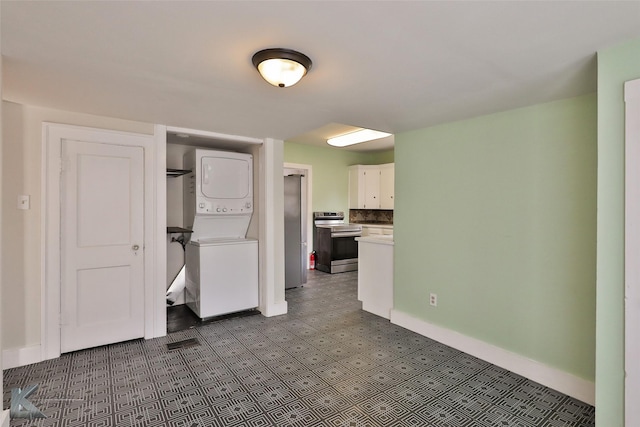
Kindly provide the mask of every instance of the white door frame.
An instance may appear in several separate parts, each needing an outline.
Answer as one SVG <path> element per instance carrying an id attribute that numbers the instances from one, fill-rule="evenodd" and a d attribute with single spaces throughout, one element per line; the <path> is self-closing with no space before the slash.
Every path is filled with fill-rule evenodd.
<path id="1" fill-rule="evenodd" d="M 277 231 L 284 228 L 283 214 L 282 169 L 283 141 L 270 138 L 259 139 L 257 138 L 161 125 L 156 125 L 155 133 L 160 159 L 157 165 L 161 174 L 165 174 L 166 162 L 166 138 L 168 132 L 197 136 L 199 141 L 194 145 L 200 147 L 221 149 L 223 143 L 224 149 L 245 148 L 252 146 L 258 147 L 254 175 L 257 185 L 254 189 L 254 215 L 257 215 L 259 248 L 259 282 L 260 300 L 258 309 L 266 317 L 277 316 L 287 313 L 287 304 L 284 298 L 284 264 L 283 260 L 284 242 L 284 234 Z M 158 282 L 163 285 L 161 307 L 164 315 L 165 335 L 166 329 L 166 242 L 163 237 L 163 244 L 158 246 L 158 264 L 161 268 L 158 272 Z M 158 179 L 158 206 L 162 206 L 160 220 L 161 227 L 166 227 L 166 179 Z M 159 236 L 163 236 L 167 229 L 161 228 Z"/>
<path id="2" fill-rule="evenodd" d="M 60 306 L 61 291 L 60 274 L 61 262 L 60 242 L 61 148 L 63 139 L 84 139 L 88 136 L 103 142 L 123 145 L 122 137 L 127 136 L 128 141 L 125 145 L 139 146 L 144 148 L 145 181 L 144 188 L 145 195 L 144 206 L 145 215 L 144 236 L 145 260 L 144 270 L 145 284 L 145 338 L 166 335 L 166 314 L 163 304 L 157 304 L 165 298 L 164 280 L 159 280 L 158 255 L 158 248 L 163 246 L 158 244 L 159 229 L 165 226 L 162 222 L 162 215 L 166 215 L 164 205 L 160 205 L 157 195 L 162 188 L 163 181 L 158 179 L 158 164 L 165 152 L 158 148 L 154 135 L 139 134 L 44 122 L 43 126 L 42 145 L 42 209 L 41 232 L 42 240 L 41 265 L 42 269 L 41 292 L 41 356 L 43 360 L 60 357 Z M 164 176 L 164 165 L 161 171 Z"/>
<path id="3" fill-rule="evenodd" d="M 309 253 L 313 250 L 313 220 L 312 197 L 312 165 L 291 163 L 284 163 L 283 171 L 285 176 L 288 174 L 286 170 L 295 170 L 304 175 L 306 184 L 306 212 L 305 212 L 307 219 L 306 229 L 307 233 L 307 249 Z M 309 267 L 309 258 L 307 255 L 305 263 L 307 270 Z"/>
<path id="4" fill-rule="evenodd" d="M 640 262 L 640 196 L 640 79 L 626 82 L 624 94 L 625 98 L 625 426 L 631 426 L 640 425 L 640 367 Z"/>

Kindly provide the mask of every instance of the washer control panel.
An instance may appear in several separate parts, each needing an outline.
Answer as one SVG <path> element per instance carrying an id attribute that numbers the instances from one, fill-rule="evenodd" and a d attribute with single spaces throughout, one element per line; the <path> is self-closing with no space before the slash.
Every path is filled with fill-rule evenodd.
<path id="1" fill-rule="evenodd" d="M 236 201 L 232 200 L 223 201 L 217 200 L 216 202 L 202 198 L 198 198 L 196 208 L 196 212 L 202 214 L 244 214 L 253 212 L 253 205 L 251 201 L 241 200 Z"/>

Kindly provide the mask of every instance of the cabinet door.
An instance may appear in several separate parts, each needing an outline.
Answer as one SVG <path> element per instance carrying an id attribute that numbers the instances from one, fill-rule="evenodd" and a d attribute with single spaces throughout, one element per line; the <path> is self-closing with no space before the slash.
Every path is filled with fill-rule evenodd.
<path id="1" fill-rule="evenodd" d="M 349 167 L 349 209 L 364 209 L 365 200 L 364 183 L 364 170 L 356 167 Z"/>
<path id="2" fill-rule="evenodd" d="M 380 209 L 380 199 L 379 195 L 380 191 L 380 169 L 372 169 L 364 170 L 364 189 L 365 193 L 364 198 L 364 209 Z"/>
<path id="3" fill-rule="evenodd" d="M 394 209 L 394 164 L 390 164 L 381 166 L 380 173 L 380 209 Z"/>

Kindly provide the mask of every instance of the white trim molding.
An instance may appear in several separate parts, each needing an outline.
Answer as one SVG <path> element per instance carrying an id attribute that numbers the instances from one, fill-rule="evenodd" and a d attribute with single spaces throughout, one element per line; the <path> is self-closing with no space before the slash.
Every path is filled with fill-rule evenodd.
<path id="1" fill-rule="evenodd" d="M 637 261 L 640 256 L 640 169 L 637 165 L 640 161 L 640 79 L 626 82 L 624 95 L 625 99 L 625 367 L 625 426 L 639 426 L 640 418 L 640 360 L 640 265 Z"/>
<path id="2" fill-rule="evenodd" d="M 520 375 L 591 405 L 595 405 L 595 383 L 586 380 L 520 355 L 457 332 L 425 321 L 393 309 L 391 313 L 391 323 L 395 324 L 459 350 Z"/>
<path id="3" fill-rule="evenodd" d="M 8 410 L 4 410 L 6 411 L 0 412 L 0 427 L 9 427 L 10 425 L 10 411 Z"/>
<path id="4" fill-rule="evenodd" d="M 154 254 L 147 254 L 155 257 L 154 265 L 152 293 L 151 297 L 145 300 L 145 307 L 152 315 L 149 322 L 145 324 L 145 339 L 167 336 L 166 286 L 167 254 L 166 240 L 167 214 L 166 166 L 167 168 L 166 153 L 167 128 L 163 125 L 154 125 L 155 148 L 152 166 L 154 168 L 155 178 L 153 215 L 146 215 L 145 221 L 152 221 L 153 235 L 154 240 L 153 245 Z"/>
<path id="5" fill-rule="evenodd" d="M 2 351 L 2 369 L 4 370 L 40 362 L 42 361 L 42 351 L 40 345 L 34 345 L 34 346 L 12 349 L 7 349 Z"/>
<path id="6" fill-rule="evenodd" d="M 259 238 L 261 246 L 259 258 L 260 264 L 260 296 L 259 309 L 264 316 L 269 317 L 286 314 L 288 309 L 287 303 L 284 299 L 284 240 L 283 191 L 282 162 L 283 141 L 269 138 L 265 138 L 264 142 L 260 149 L 260 172 L 259 197 L 261 213 L 259 227 Z M 276 188 L 280 189 L 280 194 L 276 193 Z M 276 179 L 280 181 L 277 186 Z"/>

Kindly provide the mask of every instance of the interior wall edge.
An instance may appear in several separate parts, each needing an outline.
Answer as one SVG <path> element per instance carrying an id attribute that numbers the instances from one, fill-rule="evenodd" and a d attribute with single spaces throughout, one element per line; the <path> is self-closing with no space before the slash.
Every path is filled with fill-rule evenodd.
<path id="1" fill-rule="evenodd" d="M 266 317 L 273 317 L 281 315 L 287 314 L 288 308 L 288 304 L 286 300 L 282 302 L 276 303 L 271 304 L 264 309 L 261 314 Z"/>
<path id="2" fill-rule="evenodd" d="M 449 329 L 418 319 L 400 311 L 392 309 L 390 319 L 392 323 L 444 344 L 505 369 L 591 405 L 595 405 L 595 383 L 520 355 Z"/>
<path id="3" fill-rule="evenodd" d="M 624 205 L 625 136 L 624 99 L 624 82 L 640 78 L 640 39 L 635 39 L 597 52 L 598 70 L 598 102 L 597 135 L 598 140 L 597 177 L 597 270 L 596 289 L 597 295 L 596 318 L 596 392 L 597 409 L 595 417 L 597 427 L 624 427 L 625 400 L 624 313 Z M 627 422 L 627 427 L 634 427 Z"/>

